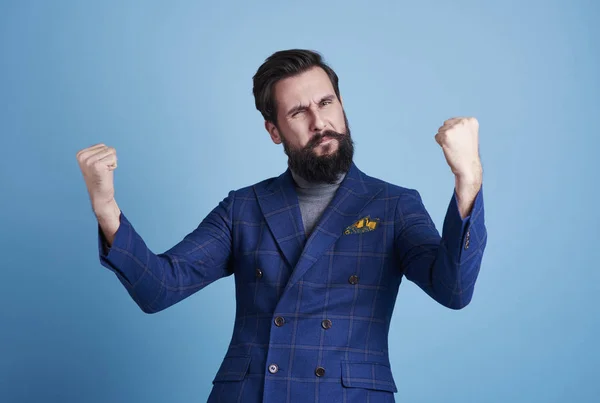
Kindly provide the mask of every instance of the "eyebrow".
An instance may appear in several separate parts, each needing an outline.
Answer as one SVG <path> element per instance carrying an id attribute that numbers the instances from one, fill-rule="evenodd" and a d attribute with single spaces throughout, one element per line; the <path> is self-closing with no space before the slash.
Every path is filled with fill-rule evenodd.
<path id="1" fill-rule="evenodd" d="M 304 110 L 308 107 L 305 105 L 300 104 L 291 108 L 286 114 L 286 116 L 290 116 L 299 111 Z M 332 93 L 328 95 L 324 96 L 319 100 L 319 104 L 320 103 L 324 101 L 331 101 L 335 99 L 335 97 Z"/>

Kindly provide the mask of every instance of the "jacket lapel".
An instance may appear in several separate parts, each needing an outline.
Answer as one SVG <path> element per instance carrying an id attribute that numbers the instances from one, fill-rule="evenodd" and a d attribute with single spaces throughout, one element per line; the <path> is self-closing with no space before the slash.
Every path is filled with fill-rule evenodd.
<path id="1" fill-rule="evenodd" d="M 263 188 L 256 186 L 254 188 L 258 202 L 267 224 L 290 268 L 295 266 L 306 240 L 298 199 L 295 189 L 294 181 L 289 168 L 285 172 L 270 182 Z"/>
<path id="2" fill-rule="evenodd" d="M 286 290 L 292 287 L 304 274 L 337 240 L 342 234 L 345 228 L 358 220 L 361 212 L 368 203 L 383 189 L 366 181 L 363 173 L 352 163 L 351 167 L 330 203 L 323 213 L 319 221 L 305 245 L 301 255 L 286 286 Z"/>

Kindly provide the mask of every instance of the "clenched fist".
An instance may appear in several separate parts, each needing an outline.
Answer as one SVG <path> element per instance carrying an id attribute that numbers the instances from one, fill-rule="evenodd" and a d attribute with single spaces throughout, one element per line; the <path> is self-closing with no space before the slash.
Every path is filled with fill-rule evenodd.
<path id="1" fill-rule="evenodd" d="M 482 172 L 479 150 L 478 136 L 479 126 L 477 119 L 470 117 L 457 117 L 446 120 L 442 126 L 438 129 L 435 139 L 442 148 L 446 160 L 452 171 L 457 178 L 464 178 L 470 181 L 477 182 L 481 180 Z"/>
<path id="2" fill-rule="evenodd" d="M 114 171 L 117 167 L 117 161 L 116 150 L 103 144 L 97 144 L 81 150 L 77 154 L 77 159 L 86 184 L 94 212 L 98 215 L 111 208 L 111 205 L 114 201 Z"/>

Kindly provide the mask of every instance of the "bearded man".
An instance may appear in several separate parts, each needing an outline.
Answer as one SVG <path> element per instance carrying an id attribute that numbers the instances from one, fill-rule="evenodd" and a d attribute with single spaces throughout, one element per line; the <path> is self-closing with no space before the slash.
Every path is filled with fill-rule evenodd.
<path id="1" fill-rule="evenodd" d="M 279 403 L 286 402 L 325 402 L 370 403 L 393 402 L 397 388 L 388 354 L 388 332 L 399 286 L 404 277 L 415 283 L 434 300 L 451 309 L 461 309 L 471 302 L 487 239 L 482 190 L 482 170 L 478 147 L 478 121 L 470 116 L 446 119 L 434 135 L 456 179 L 440 236 L 417 191 L 367 176 L 353 162 L 354 147 L 335 71 L 314 51 L 295 49 L 276 52 L 266 59 L 253 77 L 255 104 L 265 120 L 265 128 L 274 143 L 283 145 L 289 165 L 283 174 L 231 192 L 190 233 L 163 254 L 153 254 L 115 201 L 113 175 L 117 165 L 116 150 L 101 143 L 81 150 L 77 155 L 98 223 L 99 262 L 115 274 L 144 313 L 154 313 L 168 308 L 219 279 L 233 274 L 236 281 L 236 318 L 230 345 L 212 382 L 209 402 Z"/>

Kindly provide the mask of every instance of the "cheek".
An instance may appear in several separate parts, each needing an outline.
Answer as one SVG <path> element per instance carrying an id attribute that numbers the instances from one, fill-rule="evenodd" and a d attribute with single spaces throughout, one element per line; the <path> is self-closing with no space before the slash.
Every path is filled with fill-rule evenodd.
<path id="1" fill-rule="evenodd" d="M 341 131 L 345 128 L 345 122 L 344 117 L 343 110 L 340 106 L 340 108 L 336 108 L 332 111 L 330 119 L 332 124 L 335 126 L 336 130 Z"/>
<path id="2" fill-rule="evenodd" d="M 304 147 L 308 142 L 310 137 L 306 128 L 301 122 L 295 122 L 289 125 L 284 135 L 288 143 L 295 147 Z"/>

